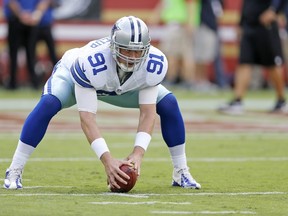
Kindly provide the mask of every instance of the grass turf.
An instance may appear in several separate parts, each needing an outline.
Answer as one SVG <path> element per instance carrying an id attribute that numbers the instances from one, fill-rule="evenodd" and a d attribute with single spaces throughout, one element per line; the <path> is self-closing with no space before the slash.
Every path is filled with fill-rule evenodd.
<path id="1" fill-rule="evenodd" d="M 186 148 L 188 163 L 193 175 L 202 186 L 202 190 L 189 190 L 171 187 L 172 166 L 168 150 L 163 141 L 159 130 L 155 131 L 152 142 L 145 156 L 141 170 L 141 175 L 135 187 L 127 194 L 116 194 L 108 192 L 105 173 L 103 167 L 90 148 L 83 134 L 78 130 L 57 131 L 50 127 L 47 134 L 26 165 L 23 179 L 24 189 L 15 191 L 0 190 L 0 215 L 88 215 L 178 215 L 262 215 L 266 216 L 275 215 L 287 215 L 288 187 L 288 157 L 287 132 L 261 131 L 261 126 L 271 124 L 279 127 L 287 125 L 286 117 L 269 116 L 262 113 L 258 115 L 253 113 L 243 117 L 225 117 L 204 109 L 192 109 L 183 106 L 185 119 L 201 116 L 197 121 L 227 121 L 237 123 L 259 123 L 259 130 L 249 128 L 234 132 L 227 130 L 213 132 L 207 131 L 196 132 L 192 129 L 198 126 L 193 124 L 187 127 L 187 143 Z M 134 131 L 116 132 L 108 129 L 114 123 L 103 119 L 99 121 L 107 128 L 102 132 L 114 157 L 123 158 L 130 152 L 134 137 Z M 3 182 L 5 170 L 9 165 L 17 144 L 20 128 L 12 132 L 0 131 L 0 170 Z M 60 113 L 53 122 L 68 121 L 76 125 L 79 120 L 76 112 L 66 111 Z M 137 123 L 137 118 L 133 119 L 127 123 L 124 119 L 113 115 L 113 120 L 131 126 L 131 121 Z M 189 96 L 180 92 L 175 93 L 180 96 L 182 100 L 194 101 Z M 5 119 L 0 124 L 13 124 L 13 120 Z M 22 116 L 29 114 L 28 109 L 16 114 Z M 12 98 L 25 98 L 22 91 L 18 97 L 14 95 Z M 259 98 L 264 99 L 271 96 L 265 93 Z M 2 110 L 3 117 L 10 110 Z M 206 97 L 214 99 L 215 95 Z"/>

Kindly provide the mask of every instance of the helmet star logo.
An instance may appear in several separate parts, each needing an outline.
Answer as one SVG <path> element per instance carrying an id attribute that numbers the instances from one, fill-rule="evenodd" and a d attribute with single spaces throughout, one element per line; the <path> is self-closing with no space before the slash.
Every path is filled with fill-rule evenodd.
<path id="1" fill-rule="evenodd" d="M 115 23 L 112 29 L 112 34 L 113 36 L 114 32 L 120 30 L 120 29 Z"/>

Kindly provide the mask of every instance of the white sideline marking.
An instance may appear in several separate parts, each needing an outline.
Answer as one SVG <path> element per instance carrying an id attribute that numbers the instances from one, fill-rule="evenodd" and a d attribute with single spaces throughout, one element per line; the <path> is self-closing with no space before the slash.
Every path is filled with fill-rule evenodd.
<path id="1" fill-rule="evenodd" d="M 89 204 L 104 205 L 108 205 L 112 204 L 117 205 L 154 205 L 158 204 L 169 205 L 189 205 L 192 203 L 190 202 L 167 202 L 153 201 L 149 201 L 147 202 L 89 202 Z"/>
<path id="2" fill-rule="evenodd" d="M 256 214 L 256 212 L 246 211 L 199 211 L 195 212 L 187 211 L 152 211 L 149 213 L 156 214 L 172 214 L 183 215 L 200 214 L 217 214 L 215 215 L 222 214 Z"/>
<path id="3" fill-rule="evenodd" d="M 73 186 L 27 186 L 26 188 L 26 186 L 23 188 L 27 189 L 31 189 L 44 188 L 73 188 Z M 25 180 L 26 182 L 26 179 Z"/>
<path id="4" fill-rule="evenodd" d="M 107 193 L 103 193 L 102 195 L 109 196 L 116 196 L 127 197 L 142 198 L 149 198 L 149 195 L 145 194 L 146 195 L 138 194 L 132 194 L 124 193 L 120 193 L 106 192 Z"/>
<path id="5" fill-rule="evenodd" d="M 248 162 L 267 161 L 276 161 L 274 162 L 281 161 L 288 161 L 288 157 L 256 157 L 226 158 L 222 158 L 218 157 L 220 158 L 187 158 L 187 161 L 198 162 L 208 162 L 206 163 L 215 162 Z M 29 162 L 69 162 L 90 161 L 97 161 L 97 157 L 86 157 L 76 158 L 78 157 L 72 158 L 67 158 L 69 157 L 65 158 L 33 158 L 29 159 Z M 167 162 L 172 160 L 169 158 L 144 158 L 143 161 L 150 162 Z M 9 162 L 11 162 L 11 158 L 0 158 L 0 163 Z"/>
<path id="6" fill-rule="evenodd" d="M 288 194 L 288 192 L 247 192 L 223 193 L 212 193 L 206 192 L 208 193 L 192 193 L 174 194 L 165 194 L 167 196 L 240 196 L 238 195 L 242 196 L 259 195 L 281 195 Z M 148 196 L 161 196 L 164 194 L 146 194 Z M 144 195 L 146 195 L 145 194 L 141 194 Z"/>
<path id="7" fill-rule="evenodd" d="M 191 193 L 173 194 L 156 194 L 150 193 L 152 194 L 137 194 L 144 197 L 145 195 L 148 199 L 150 195 L 151 196 L 161 196 L 165 195 L 166 196 L 240 196 L 260 195 L 279 195 L 288 194 L 288 192 L 247 192 L 229 193 L 211 193 L 207 192 L 201 193 L 201 192 L 199 193 Z M 120 193 L 103 193 L 103 195 L 107 195 L 122 196 L 122 194 Z M 130 196 L 130 194 L 125 194 L 128 196 Z"/>
<path id="8" fill-rule="evenodd" d="M 283 195 L 288 194 L 288 192 L 277 192 L 273 191 L 275 192 L 249 192 L 229 193 L 192 193 L 172 194 L 125 194 L 125 196 L 133 198 L 148 198 L 154 196 L 241 196 L 262 195 Z M 107 192 L 106 193 L 94 194 L 76 194 L 64 193 L 60 194 L 48 193 L 38 193 L 30 194 L 32 193 L 23 194 L 25 193 L 17 194 L 10 193 L 4 194 L 6 193 L 1 193 L 0 196 L 28 196 L 71 196 L 80 197 L 107 196 L 108 194 L 112 196 L 123 196 L 122 194 Z M 48 189 L 51 186 L 47 186 Z M 26 186 L 24 189 L 25 190 Z"/>
<path id="9" fill-rule="evenodd" d="M 31 181 L 31 179 L 26 179 L 25 177 L 25 182 Z M 4 181 L 4 178 L 0 178 L 0 181 Z M 26 188 L 26 187 L 25 186 L 25 188 Z"/>

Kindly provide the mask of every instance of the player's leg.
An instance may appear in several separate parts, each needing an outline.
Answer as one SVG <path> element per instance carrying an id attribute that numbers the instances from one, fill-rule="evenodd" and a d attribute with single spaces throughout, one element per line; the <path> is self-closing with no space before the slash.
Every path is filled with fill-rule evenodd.
<path id="1" fill-rule="evenodd" d="M 169 67 L 164 81 L 167 85 L 175 85 L 177 81 L 178 75 L 178 71 L 180 67 L 180 61 L 179 54 L 182 51 L 180 46 L 179 45 L 179 40 L 181 40 L 181 31 L 182 26 L 175 23 L 174 25 L 166 25 L 163 30 L 165 35 L 162 39 L 159 44 L 160 48 L 166 55 L 167 59 L 169 63 Z"/>
<path id="2" fill-rule="evenodd" d="M 249 30 L 249 31 L 244 28 L 243 31 L 243 35 L 241 38 L 240 47 L 239 60 L 239 64 L 237 67 L 234 79 L 234 83 L 235 83 L 233 91 L 233 97 L 231 101 L 225 104 L 221 105 L 217 110 L 221 113 L 233 115 L 240 115 L 244 113 L 244 109 L 243 102 L 245 96 L 248 89 L 251 77 L 252 68 L 255 63 L 256 58 L 255 53 L 256 45 L 251 34 L 254 35 L 256 34 L 255 30 Z"/>
<path id="3" fill-rule="evenodd" d="M 286 105 L 285 92 L 285 80 L 283 76 L 283 67 L 281 66 L 275 66 L 267 69 L 269 75 L 275 89 L 276 97 L 276 102 L 274 106 L 270 112 L 275 113 L 287 113 L 288 111 L 288 106 Z"/>
<path id="4" fill-rule="evenodd" d="M 4 182 L 4 188 L 9 189 L 18 189 L 22 188 L 21 180 L 24 167 L 30 156 L 33 152 L 44 136 L 50 121 L 61 109 L 75 104 L 75 99 L 73 96 L 73 83 L 69 80 L 70 78 L 69 72 L 60 66 L 47 82 L 44 87 L 43 95 L 41 97 L 38 103 L 29 115 L 25 121 L 22 130 L 19 141 L 10 166 L 9 167 L 6 172 L 6 176 Z M 57 77 L 60 72 L 62 76 Z M 68 79 L 63 79 L 64 76 Z M 67 73 L 67 76 L 63 75 Z"/>
<path id="5" fill-rule="evenodd" d="M 157 100 L 157 112 L 160 117 L 162 134 L 164 140 L 168 146 L 174 168 L 173 173 L 173 178 L 172 185 L 181 187 L 186 188 L 201 189 L 201 184 L 197 183 L 190 173 L 187 163 L 186 153 L 185 148 L 185 127 L 183 119 L 176 97 L 162 85 L 159 85 L 159 92 Z"/>
<path id="6" fill-rule="evenodd" d="M 161 123 L 162 135 L 169 149 L 171 155 L 172 161 L 174 167 L 173 176 L 173 186 L 180 186 L 186 188 L 201 188 L 201 185 L 196 182 L 191 175 L 188 168 L 185 150 L 185 128 L 184 123 L 178 104 L 177 100 L 174 95 L 163 86 L 159 84 L 159 91 L 157 99 L 157 104 L 156 106 L 158 115 L 160 116 Z M 115 96 L 111 97 L 107 96 L 98 96 L 98 99 L 104 102 L 117 106 L 129 108 L 139 108 L 138 99 L 138 91 L 133 91 L 135 92 L 130 92 L 123 95 Z"/>
<path id="7" fill-rule="evenodd" d="M 8 22 L 8 37 L 7 39 L 9 51 L 9 61 L 10 59 L 9 66 L 9 73 L 10 79 L 8 85 L 7 83 L 7 88 L 13 90 L 17 88 L 17 75 L 16 77 L 18 66 L 17 62 L 18 51 L 21 45 L 21 39 L 23 36 L 20 25 L 21 25 L 18 19 L 9 19 Z"/>
<path id="8" fill-rule="evenodd" d="M 275 90 L 276 96 L 276 102 L 274 106 L 270 112 L 275 113 L 287 113 L 288 108 L 286 103 L 285 88 L 285 81 L 283 65 L 284 61 L 283 52 L 283 48 L 279 34 L 279 29 L 276 23 L 273 23 L 269 29 L 265 29 L 262 31 L 267 31 L 268 36 L 265 40 L 265 36 L 263 39 L 263 34 L 258 35 L 260 41 L 260 37 L 266 46 L 259 46 L 259 51 L 262 55 L 261 56 L 261 64 L 266 67 L 270 79 Z M 265 49 L 265 55 L 262 53 Z"/>

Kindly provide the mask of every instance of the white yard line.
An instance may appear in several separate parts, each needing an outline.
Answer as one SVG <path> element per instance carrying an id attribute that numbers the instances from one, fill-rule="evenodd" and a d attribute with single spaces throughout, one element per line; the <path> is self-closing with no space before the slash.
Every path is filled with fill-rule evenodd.
<path id="1" fill-rule="evenodd" d="M 256 212 L 248 211 L 153 211 L 149 212 L 152 214 L 156 214 L 167 215 L 165 214 L 172 215 L 170 214 L 177 215 L 191 215 L 195 214 L 197 215 L 201 214 L 208 215 L 214 215 L 237 214 L 249 215 L 252 214 L 257 214 Z"/>
<path id="2" fill-rule="evenodd" d="M 28 186 L 26 187 L 25 185 L 25 189 L 31 189 L 46 188 L 73 188 L 73 186 Z M 26 182 L 26 179 L 25 180 Z"/>
<path id="3" fill-rule="evenodd" d="M 89 202 L 89 204 L 102 205 L 155 205 L 159 204 L 168 205 L 190 205 L 193 203 L 189 202 L 164 202 L 156 201 L 140 202 L 108 202 L 102 201 L 104 202 Z"/>
<path id="4" fill-rule="evenodd" d="M 264 161 L 277 162 L 288 161 L 288 157 L 248 157 L 228 158 L 222 158 L 218 157 L 220 158 L 187 158 L 187 161 L 196 162 L 203 162 L 207 163 L 216 162 L 259 162 Z M 83 157 L 79 158 L 75 157 L 76 158 L 33 158 L 29 159 L 29 162 L 77 162 L 94 161 L 98 161 L 97 158 L 93 157 Z M 143 161 L 150 162 L 167 162 L 171 161 L 171 159 L 167 157 L 168 158 L 144 158 Z M 0 158 L 0 163 L 9 163 L 11 162 L 11 158 Z"/>
<path id="5" fill-rule="evenodd" d="M 13 196 L 28 196 L 26 197 L 33 196 L 64 196 L 79 197 L 108 196 L 122 196 L 134 198 L 148 198 L 160 196 L 171 196 L 175 197 L 180 196 L 229 196 L 260 196 L 258 195 L 266 196 L 287 195 L 288 193 L 288 192 L 271 191 L 263 192 L 254 192 L 222 193 L 208 193 L 210 192 L 205 193 L 197 192 L 190 193 L 170 194 L 152 194 L 154 193 L 148 194 L 131 194 L 113 193 L 109 192 L 96 194 L 85 194 L 59 193 L 23 193 L 23 190 L 25 191 L 25 187 L 21 192 L 22 193 L 17 193 L 17 191 L 14 193 L 0 193 L 0 197 Z M 60 186 L 34 186 L 35 188 L 38 187 L 48 188 L 57 187 L 62 187 Z M 3 190 L 5 189 L 0 189 Z"/>

